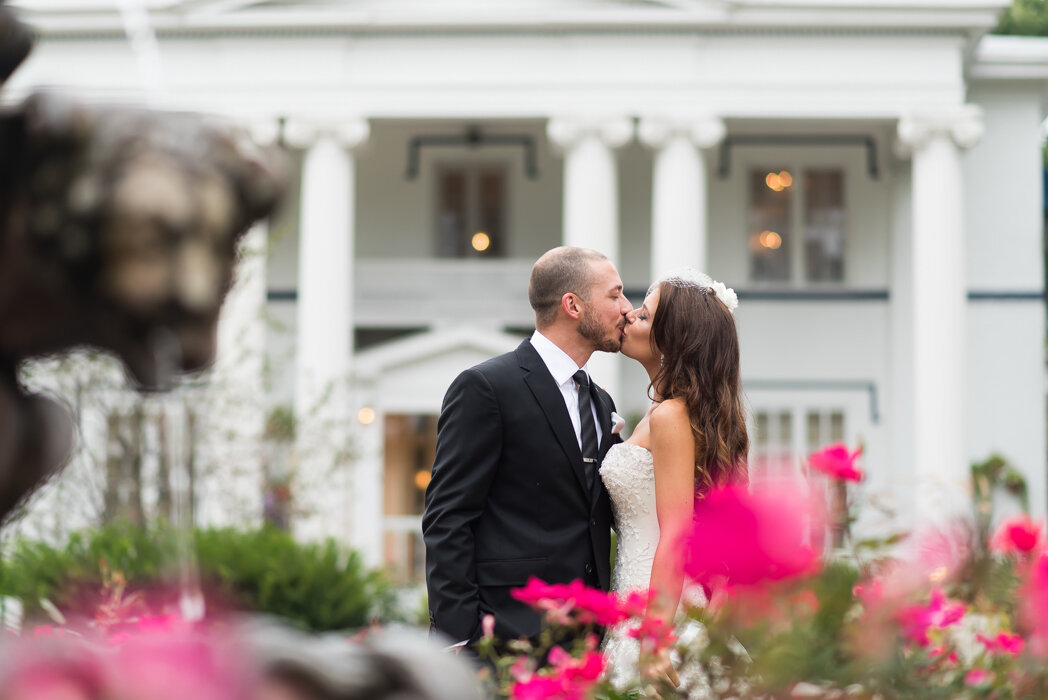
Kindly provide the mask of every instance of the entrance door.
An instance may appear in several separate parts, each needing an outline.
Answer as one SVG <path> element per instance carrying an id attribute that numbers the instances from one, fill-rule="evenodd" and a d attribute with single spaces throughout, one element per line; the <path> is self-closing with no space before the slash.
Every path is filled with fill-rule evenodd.
<path id="1" fill-rule="evenodd" d="M 437 415 L 428 414 L 387 414 L 385 420 L 384 500 L 383 509 L 384 564 L 396 581 L 405 584 L 425 581 L 425 559 L 421 525 L 425 491 L 435 455 Z"/>

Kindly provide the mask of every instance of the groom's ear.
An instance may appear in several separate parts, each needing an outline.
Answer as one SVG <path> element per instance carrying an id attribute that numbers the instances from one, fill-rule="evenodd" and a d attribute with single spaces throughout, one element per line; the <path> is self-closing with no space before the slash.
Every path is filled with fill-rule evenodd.
<path id="1" fill-rule="evenodd" d="M 573 293 L 569 292 L 563 295 L 561 299 L 561 308 L 569 317 L 576 320 L 581 316 L 583 309 L 583 303 L 581 299 Z"/>

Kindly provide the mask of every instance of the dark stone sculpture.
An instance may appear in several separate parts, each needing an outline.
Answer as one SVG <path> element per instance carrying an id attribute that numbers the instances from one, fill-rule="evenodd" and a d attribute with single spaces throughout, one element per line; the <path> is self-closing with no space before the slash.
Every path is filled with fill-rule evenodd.
<path id="1" fill-rule="evenodd" d="M 281 162 L 230 130 L 201 116 L 79 104 L 54 94 L 34 94 L 18 107 L 0 114 L 0 523 L 13 507 L 66 461 L 72 445 L 72 423 L 63 408 L 46 398 L 28 395 L 17 383 L 17 367 L 24 359 L 91 345 L 114 353 L 144 389 L 162 389 L 174 372 L 201 370 L 214 359 L 218 313 L 233 279 L 237 242 L 252 223 L 274 209 L 282 189 Z M 0 5 L 0 79 L 6 80 L 31 49 L 31 35 L 6 7 Z"/>

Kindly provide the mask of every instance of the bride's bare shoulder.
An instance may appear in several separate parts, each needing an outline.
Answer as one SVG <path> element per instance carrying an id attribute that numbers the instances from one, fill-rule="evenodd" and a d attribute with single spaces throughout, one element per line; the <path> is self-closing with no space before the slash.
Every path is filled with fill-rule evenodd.
<path id="1" fill-rule="evenodd" d="M 686 426 L 690 426 L 690 417 L 686 403 L 681 399 L 674 398 L 663 401 L 652 409 L 650 416 L 650 424 L 653 430 L 665 429 L 671 431 Z"/>

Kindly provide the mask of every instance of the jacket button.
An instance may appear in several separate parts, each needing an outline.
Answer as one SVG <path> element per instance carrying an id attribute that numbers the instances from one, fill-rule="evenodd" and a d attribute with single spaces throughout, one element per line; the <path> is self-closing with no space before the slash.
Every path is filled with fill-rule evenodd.
<path id="1" fill-rule="evenodd" d="M 585 571 L 587 574 L 592 573 L 592 565 L 590 564 L 586 564 L 585 567 Z"/>
<path id="2" fill-rule="evenodd" d="M 591 526 L 596 527 L 597 523 L 595 519 L 592 519 L 591 522 Z"/>

